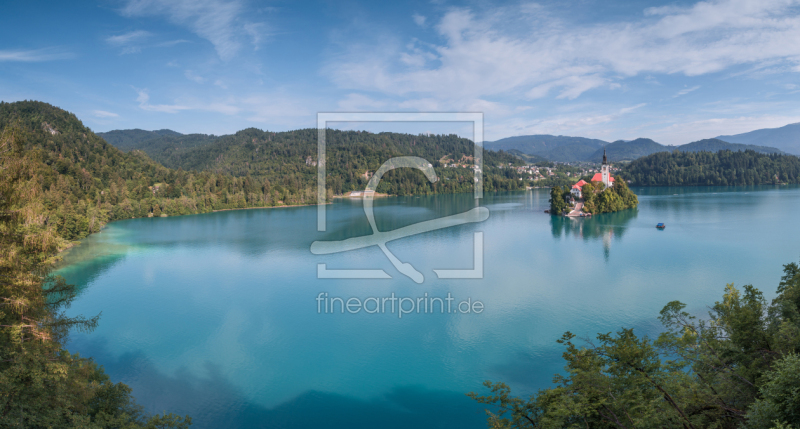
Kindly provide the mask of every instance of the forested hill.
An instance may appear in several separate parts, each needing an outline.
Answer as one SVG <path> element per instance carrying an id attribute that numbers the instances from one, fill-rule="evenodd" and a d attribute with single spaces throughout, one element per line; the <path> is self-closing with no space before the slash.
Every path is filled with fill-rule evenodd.
<path id="1" fill-rule="evenodd" d="M 644 138 L 640 138 L 630 141 L 616 141 L 594 152 L 587 160 L 598 163 L 602 162 L 604 150 L 606 151 L 608 159 L 614 162 L 634 160 L 650 154 L 670 150 L 667 146 L 662 145 L 650 139 Z"/>
<path id="2" fill-rule="evenodd" d="M 59 236 L 64 240 L 79 239 L 99 230 L 108 221 L 126 218 L 197 213 L 228 208 L 255 207 L 273 204 L 274 195 L 264 192 L 260 183 L 248 178 L 235 178 L 228 175 L 209 173 L 190 173 L 167 168 L 152 160 L 142 151 L 123 152 L 109 144 L 82 124 L 75 115 L 43 102 L 25 101 L 12 103 L 0 103 L 0 132 L 10 129 L 19 129 L 25 146 L 25 155 L 36 167 L 36 174 L 31 178 L 42 191 L 42 212 L 47 224 L 55 225 Z M 60 247 L 69 245 L 65 240 Z"/>
<path id="3" fill-rule="evenodd" d="M 103 133 L 97 133 L 97 135 L 116 147 L 126 152 L 138 148 L 142 142 L 163 137 L 176 137 L 183 134 L 167 129 L 150 131 L 139 129 L 130 129 L 126 130 L 115 130 Z"/>
<path id="4" fill-rule="evenodd" d="M 717 139 L 705 139 L 683 145 L 677 147 L 677 150 L 688 152 L 697 152 L 702 151 L 713 152 L 717 152 L 721 150 L 728 150 L 737 151 L 752 150 L 759 153 L 764 153 L 766 154 L 777 153 L 781 154 L 785 152 L 773 147 L 763 146 L 744 144 L 730 143 Z"/>
<path id="5" fill-rule="evenodd" d="M 800 183 L 800 158 L 791 155 L 773 154 L 763 154 L 751 150 L 741 151 L 722 150 L 717 152 L 660 152 L 633 161 L 624 167 L 618 176 L 630 181 L 631 186 L 691 186 L 714 185 L 753 185 L 791 183 Z"/>
<path id="6" fill-rule="evenodd" d="M 218 139 L 212 143 L 192 148 L 172 147 L 156 155 L 155 159 L 168 167 L 202 171 L 206 170 L 238 176 L 252 175 L 283 181 L 294 186 L 316 180 L 316 166 L 318 129 L 306 129 L 283 132 L 268 132 L 250 128 Z M 327 171 L 331 177 L 329 185 L 335 194 L 363 188 L 366 183 L 361 177 L 375 171 L 389 158 L 400 156 L 416 156 L 429 160 L 442 180 L 439 186 L 447 189 L 439 192 L 461 192 L 472 186 L 470 181 L 464 181 L 465 168 L 452 168 L 453 164 L 466 167 L 471 165 L 474 148 L 472 141 L 453 135 L 418 135 L 335 130 L 329 129 L 326 136 Z M 502 152 L 484 151 L 484 169 L 490 181 L 488 190 L 496 190 L 495 179 L 511 172 L 508 168 L 498 169 L 499 165 L 521 164 L 521 160 L 510 153 Z M 406 180 L 406 175 L 414 173 L 394 171 L 386 175 L 379 190 L 393 194 L 426 192 L 421 187 L 428 188 L 420 179 L 401 185 L 397 179 Z"/>
<path id="7" fill-rule="evenodd" d="M 89 131 L 72 115 L 43 103 L 25 102 L 9 104 L 0 102 L 0 303 L 0 428 L 139 428 L 188 429 L 192 418 L 172 415 L 150 416 L 135 402 L 129 386 L 112 382 L 96 362 L 64 350 L 70 329 L 92 331 L 97 325 L 99 317 L 69 316 L 65 310 L 80 292 L 79 286 L 67 284 L 63 277 L 51 275 L 52 264 L 65 242 L 65 225 L 86 222 L 80 233 L 99 227 L 108 212 L 107 202 L 103 200 L 110 186 L 128 179 L 134 182 L 145 172 L 158 174 L 166 169 L 143 157 L 135 155 L 126 156 Z"/>
<path id="8" fill-rule="evenodd" d="M 162 158 L 164 152 L 176 149 L 186 149 L 208 144 L 218 139 L 218 136 L 202 134 L 191 134 L 185 135 L 168 129 L 153 131 L 147 131 L 139 129 L 131 129 L 127 130 L 115 130 L 104 133 L 96 133 L 102 138 L 116 147 L 126 152 L 133 150 L 141 150 L 148 154 L 151 158 L 157 160 Z"/>
<path id="9" fill-rule="evenodd" d="M 25 157 L 34 163 L 37 173 L 30 178 L 42 192 L 42 215 L 48 224 L 54 225 L 63 242 L 60 247 L 66 247 L 69 240 L 79 239 L 99 230 L 107 221 L 137 217 L 177 215 L 208 212 L 212 210 L 283 205 L 312 204 L 316 202 L 316 134 L 313 140 L 306 139 L 311 130 L 275 134 L 249 129 L 226 138 L 227 148 L 215 144 L 199 146 L 204 151 L 194 152 L 183 147 L 173 148 L 166 157 L 180 166 L 184 163 L 208 168 L 203 171 L 190 171 L 165 167 L 138 150 L 125 153 L 111 145 L 83 125 L 75 115 L 43 102 L 25 101 L 12 103 L 0 102 L 0 132 L 19 127 L 25 143 Z M 368 133 L 331 132 L 329 137 L 328 170 L 329 195 L 364 188 L 368 180 L 367 167 L 371 173 L 383 161 L 380 157 L 400 150 L 389 137 L 379 139 Z M 418 194 L 472 191 L 473 172 L 467 167 L 451 168 L 436 167 L 440 182 L 431 185 L 421 172 L 402 169 L 388 173 L 377 190 L 391 194 Z M 462 157 L 453 161 L 445 157 L 440 161 L 468 163 L 472 148 L 460 139 L 427 137 L 427 142 L 437 142 L 435 146 L 402 154 L 427 155 L 448 154 Z M 523 185 L 514 169 L 490 167 L 484 176 L 485 191 L 521 189 Z M 510 153 L 487 154 L 487 162 L 521 162 Z M 406 143 L 412 149 L 421 148 L 420 137 L 411 137 Z M 301 135 L 306 143 L 295 146 Z M 282 145 L 269 145 L 276 138 Z"/>
<path id="10" fill-rule="evenodd" d="M 389 172 L 381 182 L 378 192 L 401 195 L 410 194 L 468 192 L 472 186 L 472 171 L 468 171 L 473 162 L 474 142 L 454 135 L 418 135 L 334 130 L 328 129 L 326 139 L 327 171 L 329 175 L 328 184 L 333 195 L 365 188 L 370 173 L 391 157 L 404 156 L 418 156 L 430 161 L 441 180 L 436 184 L 429 184 L 420 172 L 400 170 Z M 207 171 L 239 177 L 259 177 L 282 187 L 313 190 L 316 182 L 317 143 L 318 135 L 317 129 L 306 129 L 283 132 L 272 132 L 249 128 L 233 134 L 219 137 L 209 136 L 206 142 L 165 144 L 171 140 L 177 141 L 200 135 L 188 135 L 161 137 L 140 141 L 136 147 L 145 151 L 155 160 L 170 168 L 192 171 Z M 485 191 L 520 189 L 523 185 L 512 181 L 519 176 L 511 169 L 497 166 L 522 165 L 522 160 L 510 153 L 485 150 L 484 155 Z"/>
<path id="11" fill-rule="evenodd" d="M 536 155 L 552 161 L 563 162 L 569 162 L 584 161 L 597 150 L 608 143 L 601 140 L 578 137 L 546 135 L 531 135 L 510 137 L 491 142 L 485 142 L 484 147 L 488 149 L 509 151 L 514 150 L 530 155 Z"/>

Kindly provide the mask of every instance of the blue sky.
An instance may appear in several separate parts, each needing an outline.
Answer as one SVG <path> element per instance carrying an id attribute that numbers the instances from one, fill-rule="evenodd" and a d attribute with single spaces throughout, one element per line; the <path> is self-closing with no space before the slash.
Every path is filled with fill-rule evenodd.
<path id="1" fill-rule="evenodd" d="M 489 2 L 409 1 L 405 2 L 196 0 L 46 1 L 5 2 L 0 20 L 0 101 L 42 100 L 71 111 L 95 131 L 134 128 L 225 134 L 249 127 L 275 131 L 314 127 L 318 111 L 484 111 L 486 140 L 525 134 L 564 134 L 612 140 L 648 137 L 665 144 L 682 144 L 699 139 L 800 122 L 800 1 L 784 0 L 682 2 L 606 1 L 540 2 Z M 450 124 L 417 131 L 448 132 Z"/>

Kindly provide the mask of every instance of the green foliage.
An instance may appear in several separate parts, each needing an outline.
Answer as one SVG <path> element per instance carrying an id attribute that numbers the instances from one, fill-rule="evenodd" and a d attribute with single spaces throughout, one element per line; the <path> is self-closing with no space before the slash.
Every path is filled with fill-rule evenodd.
<path id="1" fill-rule="evenodd" d="M 549 202 L 550 202 L 550 213 L 554 215 L 560 214 L 566 210 L 567 206 L 565 199 L 566 196 L 563 190 L 560 186 L 553 186 L 551 190 Z"/>
<path id="2" fill-rule="evenodd" d="M 130 129 L 128 130 L 115 130 L 104 133 L 97 133 L 99 137 L 118 148 L 126 152 L 135 149 L 141 149 L 143 142 L 155 141 L 162 137 L 178 137 L 183 135 L 171 130 L 165 129 L 153 131 L 149 131 L 138 129 Z"/>
<path id="3" fill-rule="evenodd" d="M 383 177 L 377 192 L 399 195 L 471 192 L 475 178 L 471 169 L 474 146 L 470 140 L 453 135 L 418 135 L 330 130 L 326 131 L 326 159 L 327 187 L 332 196 L 365 189 L 369 174 L 373 173 L 389 158 L 401 156 L 417 156 L 431 161 L 440 180 L 432 184 L 418 171 L 403 169 L 391 171 Z M 156 160 L 171 168 L 196 171 L 208 171 L 240 177 L 249 176 L 279 184 L 294 194 L 308 194 L 316 197 L 318 129 L 307 129 L 276 133 L 250 128 L 231 135 L 220 137 L 211 143 L 192 147 L 170 147 L 160 152 L 148 152 Z M 501 191 L 523 189 L 519 177 L 509 165 L 521 165 L 522 161 L 511 153 L 488 151 L 484 151 L 484 191 Z M 459 164 L 459 168 L 448 168 L 443 165 Z"/>
<path id="4" fill-rule="evenodd" d="M 119 149 L 125 152 L 133 150 L 141 150 L 149 155 L 148 156 L 156 160 L 164 157 L 166 152 L 171 152 L 177 149 L 185 149 L 200 146 L 214 142 L 218 137 L 213 135 L 197 134 L 193 134 L 185 135 L 169 130 L 146 131 L 138 129 L 132 130 L 116 130 L 105 133 L 98 133 L 99 136 Z"/>
<path id="5" fill-rule="evenodd" d="M 271 133 L 250 129 L 226 137 L 196 135 L 182 136 L 168 130 L 153 132 L 134 130 L 127 134 L 106 133 L 129 147 L 144 147 L 174 169 L 167 168 L 152 160 L 141 149 L 124 153 L 94 134 L 73 115 L 46 103 L 27 101 L 0 104 L 0 131 L 15 121 L 26 134 L 24 151 L 36 166 L 33 180 L 41 190 L 45 223 L 55 225 L 61 248 L 68 246 L 65 240 L 76 240 L 98 231 L 109 221 L 139 217 L 203 213 L 216 210 L 316 203 L 316 130 L 301 130 L 283 133 Z M 469 165 L 474 148 L 471 141 L 453 136 L 416 136 L 388 133 L 344 132 L 330 130 L 328 140 L 328 192 L 332 195 L 365 188 L 368 180 L 365 171 L 374 172 L 382 162 L 393 156 L 408 155 L 422 156 L 433 163 L 440 180 L 430 184 L 421 172 L 408 169 L 393 170 L 385 175 L 377 192 L 399 195 L 468 192 L 473 190 L 474 176 L 471 168 L 444 168 L 439 161 L 445 159 L 460 160 Z M 520 165 L 520 159 L 508 153 L 486 151 L 484 158 L 484 190 L 489 192 L 523 189 L 524 185 L 512 165 Z"/>
<path id="6" fill-rule="evenodd" d="M 60 243 L 57 224 L 50 222 L 46 214 L 47 196 L 41 185 L 42 164 L 37 152 L 26 151 L 24 130 L 19 122 L 5 125 L 0 136 L 0 257 L 0 428 L 123 428 L 162 427 L 187 428 L 191 421 L 188 417 L 166 416 L 147 417 L 134 402 L 126 385 L 113 383 L 93 361 L 69 353 L 62 348 L 70 329 L 91 330 L 96 326 L 98 318 L 68 317 L 63 313 L 76 295 L 76 289 L 61 278 L 50 276 L 49 268 Z"/>
<path id="7" fill-rule="evenodd" d="M 776 148 L 772 147 L 753 145 L 730 143 L 717 139 L 704 139 L 698 141 L 679 146 L 677 150 L 684 152 L 698 152 L 702 151 L 709 152 L 717 152 L 721 150 L 741 151 L 750 150 L 760 153 L 768 154 L 779 153 L 783 153 L 782 151 Z"/>
<path id="8" fill-rule="evenodd" d="M 758 153 L 752 150 L 740 151 L 723 150 L 715 153 L 707 152 L 684 152 L 658 153 L 636 160 L 625 166 L 618 176 L 630 180 L 634 186 L 660 186 L 753 185 L 789 183 L 800 183 L 800 158 L 789 155 Z"/>
<path id="9" fill-rule="evenodd" d="M 507 152 L 520 158 L 527 163 L 532 164 L 553 164 L 545 158 L 541 156 L 537 155 L 532 155 L 524 153 L 516 149 L 512 149 Z"/>
<path id="10" fill-rule="evenodd" d="M 555 375 L 556 386 L 541 391 L 529 398 L 514 398 L 505 384 L 486 382 L 493 394 L 484 397 L 470 392 L 469 397 L 493 407 L 494 412 L 487 411 L 489 428 L 554 428 L 577 427 L 604 428 L 788 428 L 800 425 L 800 268 L 794 263 L 785 266 L 777 297 L 768 305 L 761 292 L 749 285 L 741 291 L 730 284 L 726 288 L 721 301 L 712 306 L 708 320 L 698 320 L 684 310 L 685 304 L 675 301 L 664 307 L 659 318 L 666 329 L 655 341 L 635 335 L 632 329 L 623 329 L 615 334 L 602 334 L 580 346 L 573 343 L 574 335 L 568 332 L 558 342 L 565 345 L 566 375 Z"/>
<path id="11" fill-rule="evenodd" d="M 601 182 L 589 183 L 582 187 L 582 193 L 584 200 L 584 211 L 594 214 L 608 213 L 638 207 L 638 198 L 628 187 L 624 180 L 615 180 L 614 184 L 609 188 L 600 191 L 604 186 Z"/>
<path id="12" fill-rule="evenodd" d="M 765 382 L 760 389 L 760 398 L 756 400 L 747 415 L 748 423 L 747 427 L 754 429 L 770 429 L 779 423 L 796 427 L 800 426 L 800 357 L 796 354 L 791 354 L 774 364 L 774 369 L 763 374 Z"/>

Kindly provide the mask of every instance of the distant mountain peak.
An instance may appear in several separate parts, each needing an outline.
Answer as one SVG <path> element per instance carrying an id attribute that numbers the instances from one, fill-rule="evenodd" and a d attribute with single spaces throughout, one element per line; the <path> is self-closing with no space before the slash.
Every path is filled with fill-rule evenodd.
<path id="1" fill-rule="evenodd" d="M 791 154 L 800 155 L 800 121 L 777 128 L 770 128 L 760 129 L 740 134 L 732 135 L 722 135 L 715 138 L 731 143 L 735 143 L 764 146 L 776 148 Z"/>

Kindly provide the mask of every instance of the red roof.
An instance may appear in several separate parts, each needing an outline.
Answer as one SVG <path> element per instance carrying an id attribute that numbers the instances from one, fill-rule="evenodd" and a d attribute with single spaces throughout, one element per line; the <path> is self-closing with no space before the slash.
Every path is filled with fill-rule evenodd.
<path id="1" fill-rule="evenodd" d="M 573 188 L 582 188 L 583 185 L 587 184 L 587 182 L 583 180 L 581 180 L 574 185 L 573 184 Z"/>
<path id="2" fill-rule="evenodd" d="M 602 175 L 601 173 L 597 173 L 592 177 L 591 181 L 593 182 L 598 181 L 598 182 L 602 182 Z M 610 182 L 614 182 L 614 178 L 610 176 L 609 180 Z"/>

